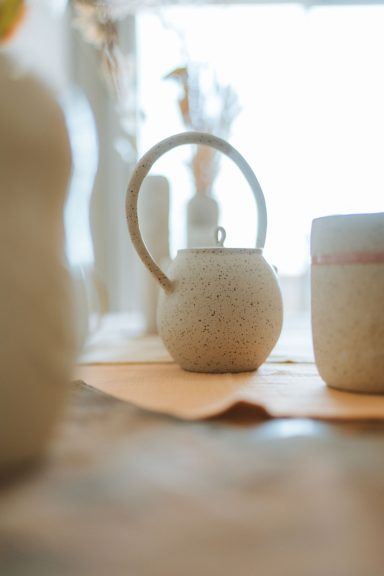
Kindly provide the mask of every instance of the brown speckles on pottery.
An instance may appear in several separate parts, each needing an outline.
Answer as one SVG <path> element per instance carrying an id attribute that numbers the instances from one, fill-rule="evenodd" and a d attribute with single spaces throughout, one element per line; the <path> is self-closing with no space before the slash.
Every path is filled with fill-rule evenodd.
<path id="1" fill-rule="evenodd" d="M 225 141 L 208 134 L 193 132 L 188 132 L 168 138 L 150 150 L 137 165 L 128 188 L 126 208 L 128 224 L 132 240 L 141 259 L 163 288 L 158 307 L 158 326 L 160 335 L 175 361 L 186 370 L 205 372 L 237 372 L 257 369 L 265 360 L 278 340 L 282 324 L 282 300 L 276 274 L 261 255 L 265 240 L 267 220 L 264 197 L 257 179 L 243 157 Z M 234 161 L 243 173 L 254 193 L 258 210 L 257 249 L 228 249 L 221 246 L 226 234 L 221 228 L 217 238 L 219 247 L 180 250 L 166 274 L 156 265 L 142 241 L 137 218 L 137 197 L 141 183 L 152 165 L 161 155 L 176 146 L 190 143 L 209 145 L 224 153 Z"/>
<path id="2" fill-rule="evenodd" d="M 329 386 L 345 390 L 374 393 L 384 392 L 384 214 L 360 214 L 332 216 L 315 220 L 312 227 L 311 245 L 312 259 L 312 324 L 315 358 L 320 374 Z"/>
<path id="3" fill-rule="evenodd" d="M 158 323 L 159 331 L 171 355 L 185 369 L 194 371 L 215 372 L 232 372 L 254 370 L 265 360 L 278 338 L 281 328 L 282 307 L 279 290 L 273 270 L 269 268 L 259 250 L 198 249 L 181 251 L 168 271 L 170 279 L 175 279 L 175 287 L 171 294 L 161 294 L 158 315 Z"/>

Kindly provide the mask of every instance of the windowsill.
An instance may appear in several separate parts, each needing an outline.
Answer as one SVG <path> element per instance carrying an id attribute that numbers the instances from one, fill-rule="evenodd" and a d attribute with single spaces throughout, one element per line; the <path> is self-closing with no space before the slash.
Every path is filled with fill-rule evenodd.
<path id="1" fill-rule="evenodd" d="M 143 323 L 138 315 L 126 314 L 108 314 L 103 317 L 97 330 L 89 339 L 79 359 L 79 364 L 100 363 L 117 363 L 149 361 L 170 362 L 170 357 L 156 334 L 146 335 L 143 328 Z M 298 314 L 286 317 L 280 339 L 267 360 L 273 362 L 314 362 L 309 314 Z"/>

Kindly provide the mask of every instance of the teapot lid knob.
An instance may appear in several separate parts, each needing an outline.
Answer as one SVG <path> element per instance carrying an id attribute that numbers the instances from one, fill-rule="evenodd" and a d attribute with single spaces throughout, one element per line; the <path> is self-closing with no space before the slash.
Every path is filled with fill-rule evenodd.
<path id="1" fill-rule="evenodd" d="M 220 226 L 218 226 L 215 231 L 215 236 L 216 246 L 219 247 L 224 247 L 224 243 L 226 238 L 226 232 L 224 228 Z"/>

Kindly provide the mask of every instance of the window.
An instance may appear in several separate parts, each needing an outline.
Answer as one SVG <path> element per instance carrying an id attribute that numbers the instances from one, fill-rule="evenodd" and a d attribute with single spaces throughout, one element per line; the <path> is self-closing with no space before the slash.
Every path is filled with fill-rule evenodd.
<path id="1" fill-rule="evenodd" d="M 254 169 L 265 194 L 269 218 L 266 251 L 267 259 L 278 267 L 284 292 L 286 312 L 308 309 L 309 238 L 311 221 L 314 217 L 336 212 L 383 211 L 384 172 L 382 157 L 384 153 L 384 2 L 370 5 L 364 3 L 305 7 L 303 3 L 281 3 L 172 6 L 139 10 L 136 16 L 136 54 L 138 81 L 137 100 L 140 112 L 137 138 L 140 154 L 162 138 L 184 129 L 177 106 L 179 92 L 176 84 L 163 79 L 170 71 L 189 62 L 208 65 L 223 83 L 230 83 L 238 95 L 241 111 L 232 126 L 230 141 L 245 157 Z M 93 201 L 94 233 L 97 267 L 107 288 L 112 310 L 134 309 L 140 290 L 133 252 L 129 246 L 123 211 L 124 195 L 130 167 L 114 149 L 119 133 L 117 114 L 98 76 L 98 62 L 93 50 L 68 30 L 68 21 L 63 14 L 53 17 L 50 1 L 32 8 L 24 30 L 11 46 L 18 57 L 41 70 L 60 91 L 66 89 L 73 80 L 86 93 L 98 118 L 101 160 Z M 256 214 L 250 190 L 234 165 L 223 156 L 214 192 L 221 209 L 220 223 L 227 229 L 226 246 L 253 246 L 255 239 Z M 193 190 L 186 163 L 190 150 L 179 148 L 155 164 L 154 171 L 165 175 L 171 182 L 171 254 L 185 245 L 185 205 Z M 132 18 L 121 23 L 127 51 L 134 51 L 134 24 Z M 77 47 L 71 51 L 69 45 L 74 41 Z M 66 3 L 56 0 L 56 6 Z"/>
<path id="2" fill-rule="evenodd" d="M 383 154 L 384 150 L 384 5 L 325 6 L 308 8 L 300 4 L 250 5 L 225 5 L 227 6 L 171 7 L 162 9 L 161 13 L 143 12 L 137 16 L 137 48 L 139 83 L 139 102 L 142 112 L 139 140 L 141 154 L 161 138 L 184 129 L 177 107 L 178 90 L 176 85 L 163 79 L 170 71 L 189 62 L 208 64 L 225 83 L 231 83 L 238 95 L 242 111 L 233 124 L 230 141 L 246 158 L 254 169 L 265 194 L 269 218 L 266 257 L 279 268 L 289 307 L 304 309 L 308 304 L 309 235 L 312 218 L 326 214 L 383 211 L 384 189 Z M 252 246 L 255 240 L 256 215 L 251 194 L 231 163 L 223 159 L 221 172 L 214 189 L 221 211 L 220 223 L 227 229 L 227 245 Z M 172 252 L 185 243 L 185 204 L 192 191 L 184 161 L 188 156 L 188 150 L 157 163 L 156 170 L 170 178 L 172 189 Z M 288 293 L 293 282 L 295 294 Z"/>

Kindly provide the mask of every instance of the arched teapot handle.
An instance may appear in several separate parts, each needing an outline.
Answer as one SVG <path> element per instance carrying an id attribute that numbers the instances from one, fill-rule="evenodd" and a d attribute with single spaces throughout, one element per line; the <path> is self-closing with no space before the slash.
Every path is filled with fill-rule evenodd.
<path id="1" fill-rule="evenodd" d="M 144 179 L 153 165 L 163 154 L 180 145 L 193 144 L 210 146 L 223 153 L 234 161 L 245 177 L 253 192 L 257 207 L 258 224 L 257 231 L 256 248 L 263 248 L 265 243 L 267 226 L 267 216 L 265 200 L 261 187 L 253 171 L 241 154 L 226 141 L 211 134 L 194 131 L 174 135 L 163 140 L 150 149 L 137 163 L 129 183 L 126 196 L 126 214 L 129 232 L 133 243 L 140 258 L 151 273 L 167 292 L 172 290 L 172 282 L 155 262 L 148 251 L 142 238 L 139 226 L 137 208 L 139 190 Z"/>

